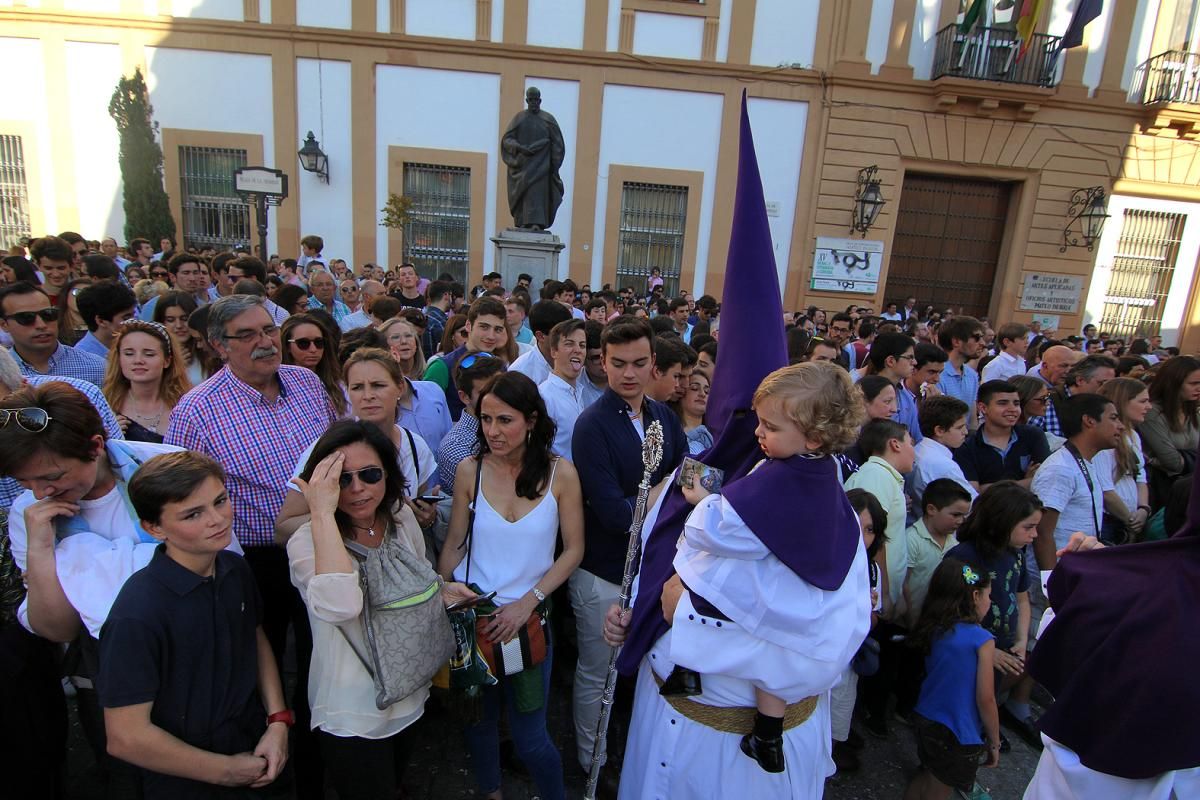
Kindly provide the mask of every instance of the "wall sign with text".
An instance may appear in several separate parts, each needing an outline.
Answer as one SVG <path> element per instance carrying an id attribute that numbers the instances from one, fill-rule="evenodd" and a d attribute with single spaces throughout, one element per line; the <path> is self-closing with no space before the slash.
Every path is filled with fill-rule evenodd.
<path id="1" fill-rule="evenodd" d="M 817 237 L 811 284 L 813 290 L 871 294 L 877 293 L 880 271 L 883 258 L 884 243 L 879 241 Z"/>
<path id="2" fill-rule="evenodd" d="M 1054 314 L 1078 314 L 1080 298 L 1083 291 L 1084 278 L 1080 276 L 1024 272 L 1022 290 L 1019 310 L 1046 312 Z"/>

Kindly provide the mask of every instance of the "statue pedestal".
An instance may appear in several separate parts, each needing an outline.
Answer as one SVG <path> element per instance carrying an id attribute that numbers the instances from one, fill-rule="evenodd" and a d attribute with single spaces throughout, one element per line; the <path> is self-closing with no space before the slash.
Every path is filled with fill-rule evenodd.
<path id="1" fill-rule="evenodd" d="M 502 275 L 502 285 L 507 288 L 515 287 L 519 274 L 525 273 L 532 276 L 531 293 L 535 301 L 544 280 L 548 278 L 557 279 L 559 255 L 565 246 L 558 236 L 548 231 L 541 231 L 507 228 L 499 234 L 490 238 L 498 250 L 494 269 Z"/>

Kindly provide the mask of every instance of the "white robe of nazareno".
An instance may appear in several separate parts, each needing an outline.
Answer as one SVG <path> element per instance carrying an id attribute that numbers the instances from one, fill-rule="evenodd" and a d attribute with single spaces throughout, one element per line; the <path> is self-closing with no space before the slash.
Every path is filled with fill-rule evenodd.
<path id="1" fill-rule="evenodd" d="M 802 580 L 768 550 L 721 497 L 704 499 L 691 514 L 674 564 L 686 584 L 734 621 L 714 620 L 697 612 L 687 591 L 681 598 L 670 630 L 657 641 L 640 666 L 632 721 L 620 783 L 620 800 L 696 800 L 727 797 L 752 797 L 756 800 L 808 800 L 822 796 L 825 778 L 835 770 L 830 754 L 829 694 L 865 637 L 870 625 L 870 597 L 866 551 L 860 544 L 843 585 L 826 592 Z M 811 696 L 819 697 L 816 710 L 806 722 L 784 733 L 786 771 L 770 774 L 740 751 L 740 735 L 719 732 L 677 713 L 659 694 L 654 675 L 664 679 L 678 662 L 702 673 L 703 693 L 690 701 L 725 707 L 755 707 L 754 685 L 761 685 L 790 704 Z M 795 520 L 781 520 L 781 524 L 804 524 Z M 652 529 L 653 520 L 648 518 L 644 531 Z"/>
<path id="2" fill-rule="evenodd" d="M 1034 775 L 1024 794 L 1024 800 L 1186 800 L 1190 798 L 1200 798 L 1200 767 L 1168 772 L 1152 778 L 1136 780 L 1109 775 L 1083 766 L 1076 752 L 1043 734 L 1042 739 L 1044 748 Z"/>

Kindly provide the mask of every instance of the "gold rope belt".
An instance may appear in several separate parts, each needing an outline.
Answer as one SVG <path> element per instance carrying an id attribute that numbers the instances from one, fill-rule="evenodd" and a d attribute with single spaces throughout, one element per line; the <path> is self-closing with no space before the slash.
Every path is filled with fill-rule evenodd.
<path id="1" fill-rule="evenodd" d="M 674 697 L 663 697 L 674 710 L 688 719 L 720 732 L 743 735 L 752 733 L 756 709 L 752 707 L 720 707 L 695 702 L 686 697 Z M 783 725 L 784 730 L 790 730 L 806 722 L 815 711 L 818 701 L 818 696 L 811 696 L 786 706 Z M 651 670 L 657 685 L 661 688 L 663 681 Z"/>

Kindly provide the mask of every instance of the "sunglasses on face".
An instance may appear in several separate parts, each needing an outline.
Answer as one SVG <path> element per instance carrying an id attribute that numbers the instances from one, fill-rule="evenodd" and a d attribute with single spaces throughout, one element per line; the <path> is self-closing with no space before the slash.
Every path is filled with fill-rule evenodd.
<path id="1" fill-rule="evenodd" d="M 373 485 L 378 483 L 384 479 L 384 470 L 380 467 L 368 467 L 354 471 L 343 471 L 339 477 L 339 485 L 341 489 L 345 489 L 350 486 L 356 476 L 365 484 Z"/>
<path id="2" fill-rule="evenodd" d="M 293 338 L 288 340 L 290 344 L 294 344 L 297 348 L 303 351 L 308 351 L 310 347 L 314 347 L 318 350 L 323 350 L 325 345 L 323 338 L 319 337 L 313 338 L 304 337 L 300 338 Z"/>
<path id="3" fill-rule="evenodd" d="M 44 431 L 48 426 L 48 422 L 52 419 L 44 409 L 33 407 L 28 407 L 17 409 L 0 409 L 0 427 L 6 427 L 10 421 L 14 421 L 23 429 L 29 432 L 36 433 Z"/>
<path id="4" fill-rule="evenodd" d="M 166 278 L 169 273 L 165 271 L 151 271 L 151 276 L 155 278 Z"/>
<path id="5" fill-rule="evenodd" d="M 37 318 L 41 318 L 46 323 L 56 322 L 59 318 L 59 309 L 55 307 L 48 307 L 37 311 L 16 312 L 16 313 L 5 315 L 6 320 L 13 321 L 22 326 L 32 326 Z"/>

